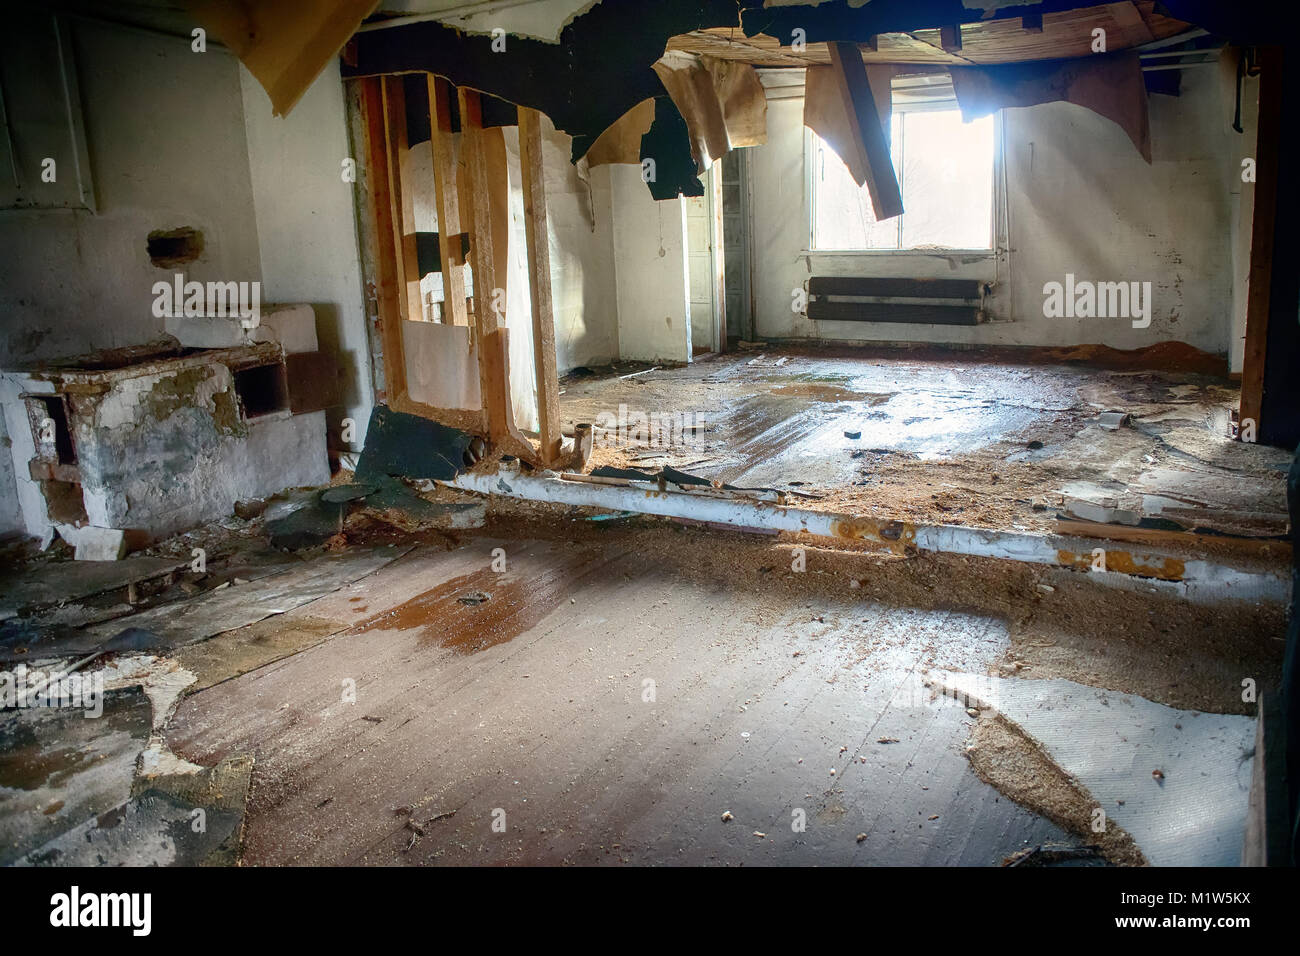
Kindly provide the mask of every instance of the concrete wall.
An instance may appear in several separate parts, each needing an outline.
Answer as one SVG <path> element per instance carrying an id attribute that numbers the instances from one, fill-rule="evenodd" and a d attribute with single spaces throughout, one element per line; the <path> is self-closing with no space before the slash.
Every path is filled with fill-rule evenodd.
<path id="1" fill-rule="evenodd" d="M 24 361 L 142 343 L 162 335 L 163 323 L 151 313 L 153 283 L 174 273 L 153 266 L 146 252 L 146 236 L 153 230 L 192 226 L 204 234 L 204 254 L 182 270 L 192 280 L 248 281 L 261 279 L 256 226 L 251 213 L 253 198 L 245 140 L 237 60 L 213 47 L 205 55 L 191 52 L 188 41 L 74 19 L 70 19 L 97 212 L 66 210 L 3 210 L 0 219 L 0 369 Z"/>
<path id="2" fill-rule="evenodd" d="M 621 358 L 650 361 L 690 362 L 691 348 L 688 253 L 685 207 L 682 199 L 655 202 L 642 179 L 640 166 L 624 164 L 597 168 L 592 175 L 608 169 L 611 186 L 615 271 L 617 287 L 619 343 Z"/>
<path id="3" fill-rule="evenodd" d="M 262 278 L 263 302 L 309 303 L 314 307 L 320 348 L 335 355 L 341 367 L 343 407 L 329 411 L 331 440 L 335 447 L 361 449 L 374 400 L 353 198 L 354 185 L 342 179 L 342 161 L 350 156 L 342 82 L 335 69 L 326 69 L 286 118 L 273 117 L 270 101 L 258 82 L 241 65 L 239 78 L 248 151 L 246 165 L 250 173 Z M 349 444 L 341 441 L 338 425 L 345 416 L 355 421 L 355 439 Z"/>
<path id="4" fill-rule="evenodd" d="M 1047 345 L 1098 343 L 1131 349 L 1166 340 L 1180 340 L 1220 355 L 1228 352 L 1233 304 L 1232 234 L 1238 141 L 1225 132 L 1233 108 L 1214 69 L 1185 70 L 1182 97 L 1151 96 L 1153 162 L 1147 165 L 1118 126 L 1082 107 L 1059 103 L 1002 113 L 1011 255 L 1000 264 L 990 257 L 966 261 L 935 254 L 808 255 L 806 247 L 809 218 L 801 98 L 772 99 L 768 105 L 768 144 L 750 150 L 754 197 L 755 288 L 758 334 L 770 337 L 820 337 L 825 339 Z M 999 278 L 999 287 L 988 303 L 996 321 L 975 328 L 847 322 L 812 322 L 791 310 L 792 291 L 812 275 Z M 1043 317 L 1043 284 L 1063 280 L 1066 273 L 1097 281 L 1152 281 L 1154 301 L 1150 328 L 1136 330 L 1128 319 Z"/>

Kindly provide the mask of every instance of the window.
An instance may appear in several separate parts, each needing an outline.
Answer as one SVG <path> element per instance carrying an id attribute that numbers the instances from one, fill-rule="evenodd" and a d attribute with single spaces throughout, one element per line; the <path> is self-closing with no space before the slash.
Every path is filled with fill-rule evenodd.
<path id="1" fill-rule="evenodd" d="M 891 155 L 902 193 L 905 214 L 882 222 L 875 221 L 868 190 L 855 184 L 844 162 L 820 137 L 810 131 L 812 174 L 812 249 L 821 251 L 904 250 L 948 249 L 987 250 L 992 248 L 994 197 L 994 118 L 990 116 L 965 124 L 951 100 L 942 108 L 900 109 L 896 95 L 891 128 Z"/>

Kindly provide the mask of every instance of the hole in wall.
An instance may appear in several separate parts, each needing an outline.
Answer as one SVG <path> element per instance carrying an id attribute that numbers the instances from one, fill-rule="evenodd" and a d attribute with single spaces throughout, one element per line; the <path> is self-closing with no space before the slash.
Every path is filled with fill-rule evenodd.
<path id="1" fill-rule="evenodd" d="M 147 250 L 152 264 L 157 267 L 167 269 L 196 260 L 202 253 L 204 246 L 202 233 L 191 227 L 182 227 L 170 230 L 155 230 L 147 236 Z"/>
<path id="2" fill-rule="evenodd" d="M 44 480 L 40 484 L 47 506 L 47 514 L 54 523 L 79 525 L 88 521 L 88 516 L 85 509 L 81 486 L 73 482 L 54 480 Z"/>
<path id="3" fill-rule="evenodd" d="M 51 460 L 63 465 L 74 465 L 78 463 L 65 403 L 61 395 L 32 397 L 28 400 L 33 412 L 33 434 L 38 454 L 45 460 Z M 50 424 L 47 435 L 45 424 L 47 420 Z"/>
<path id="4" fill-rule="evenodd" d="M 234 372 L 234 387 L 244 413 L 245 419 L 249 420 L 289 409 L 289 397 L 285 366 L 277 363 L 246 368 Z"/>

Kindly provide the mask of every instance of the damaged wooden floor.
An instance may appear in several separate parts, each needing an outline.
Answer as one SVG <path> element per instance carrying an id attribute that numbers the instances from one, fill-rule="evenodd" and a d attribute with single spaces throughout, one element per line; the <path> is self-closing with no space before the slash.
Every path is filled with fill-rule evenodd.
<path id="1" fill-rule="evenodd" d="M 630 376 L 599 374 L 568 377 L 561 402 L 565 424 L 586 421 L 598 424 L 593 464 L 656 470 L 665 465 L 736 485 L 766 487 L 802 495 L 801 506 L 844 513 L 886 515 L 919 523 L 954 524 L 1032 531 L 1055 531 L 1056 514 L 1129 524 L 1145 519 L 1173 529 L 1207 529 L 1228 535 L 1273 536 L 1286 534 L 1285 474 L 1291 458 L 1281 450 L 1229 440 L 1228 417 L 1238 392 L 1233 382 L 1208 372 L 1211 357 L 1184 346 L 1160 346 L 1157 354 L 1117 353 L 1080 355 L 1005 349 L 970 353 L 917 350 L 807 348 L 784 345 L 727 354 L 684 367 L 654 369 Z M 1124 427 L 1107 428 L 1099 416 L 1109 410 L 1130 415 Z M 647 433 L 638 434 L 638 418 L 651 421 Z M 685 421 L 688 429 L 672 434 L 673 424 Z M 1143 362 L 1174 369 L 1151 371 Z"/>
<path id="2" fill-rule="evenodd" d="M 0 628 L 0 651 L 9 661 L 76 657 L 112 631 L 136 636 L 97 664 L 112 675 L 105 714 L 134 715 L 142 682 L 153 711 L 123 724 L 74 718 L 77 746 L 59 715 L 33 710 L 2 714 L 0 735 L 15 742 L 0 761 L 0 832 L 6 861 L 229 862 L 238 854 L 244 864 L 710 864 L 995 865 L 1026 847 L 1091 843 L 999 793 L 1018 757 L 991 753 L 977 778 L 967 749 L 979 718 L 938 690 L 944 673 L 1063 679 L 1208 713 L 1250 714 L 1239 698 L 1242 674 L 1255 676 L 1266 693 L 1280 670 L 1282 606 L 1241 599 L 1201 606 L 1136 582 L 1124 588 L 1076 571 L 997 560 L 830 549 L 796 539 L 722 532 L 637 516 L 595 521 L 592 512 L 493 499 L 488 529 L 468 534 L 396 532 L 363 509 L 348 520 L 349 547 L 285 554 L 267 549 L 260 520 L 195 535 L 223 555 L 195 585 L 152 558 L 119 562 L 120 580 L 164 573 L 168 584 L 134 609 L 115 592 L 42 614 L 23 612 Z M 46 593 L 27 575 L 8 587 L 5 600 L 21 607 Z M 1067 814 L 1049 800 L 1040 807 L 1059 823 L 1088 818 L 1085 794 Z M 195 838 L 183 823 L 198 806 L 213 814 L 210 833 Z M 28 571 L 60 579 L 68 565 L 49 561 Z"/>
<path id="3" fill-rule="evenodd" d="M 205 765 L 242 752 L 256 758 L 243 855 L 249 864 L 472 863 L 612 863 L 993 864 L 1028 844 L 1068 839 L 1057 827 L 1008 801 L 973 775 L 961 751 L 972 719 L 952 701 L 917 690 L 916 670 L 926 662 L 975 669 L 999 657 L 1007 643 L 1005 625 L 993 619 L 947 611 L 903 613 L 846 598 L 831 605 L 756 601 L 753 595 L 655 570 L 618 545 L 480 540 L 453 552 L 416 552 L 349 589 L 355 625 L 316 647 L 199 692 L 181 703 L 167 738 L 178 755 Z M 491 571 L 494 548 L 505 549 L 507 571 Z M 400 578 L 405 587 L 384 587 L 385 578 Z M 356 703 L 343 699 L 355 680 Z"/>

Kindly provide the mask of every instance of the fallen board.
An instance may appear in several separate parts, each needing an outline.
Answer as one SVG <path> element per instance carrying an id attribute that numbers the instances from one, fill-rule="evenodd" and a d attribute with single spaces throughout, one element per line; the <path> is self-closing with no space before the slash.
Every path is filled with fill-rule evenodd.
<path id="1" fill-rule="evenodd" d="M 137 557 L 119 561 L 72 561 L 42 564 L 22 574 L 0 580 L 0 620 L 5 620 L 34 609 L 60 604 L 158 577 L 185 567 L 188 561 L 170 557 Z"/>
<path id="2" fill-rule="evenodd" d="M 106 641 L 128 626 L 157 634 L 164 646 L 181 646 L 248 625 L 315 600 L 379 569 L 409 551 L 410 547 L 385 546 L 377 548 L 318 557 L 293 568 L 244 585 L 226 587 L 204 593 L 187 602 L 156 607 L 127 618 L 94 626 L 88 632 Z"/>

